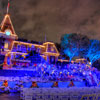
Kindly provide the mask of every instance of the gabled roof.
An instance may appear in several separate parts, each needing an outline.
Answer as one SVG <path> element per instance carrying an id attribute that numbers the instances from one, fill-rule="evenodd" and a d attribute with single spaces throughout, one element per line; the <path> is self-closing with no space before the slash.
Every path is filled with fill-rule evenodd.
<path id="1" fill-rule="evenodd" d="M 12 33 L 12 35 L 16 35 L 12 22 L 9 14 L 6 14 L 4 17 L 4 18 L 0 26 L 1 27 L 0 31 L 3 32 L 5 32 L 6 29 L 10 29 Z"/>
<path id="2" fill-rule="evenodd" d="M 52 54 L 51 55 L 53 54 L 59 56 L 59 53 L 54 43 L 50 42 L 46 42 L 42 44 L 46 47 L 45 55 L 46 54 L 50 54 L 48 55 Z"/>

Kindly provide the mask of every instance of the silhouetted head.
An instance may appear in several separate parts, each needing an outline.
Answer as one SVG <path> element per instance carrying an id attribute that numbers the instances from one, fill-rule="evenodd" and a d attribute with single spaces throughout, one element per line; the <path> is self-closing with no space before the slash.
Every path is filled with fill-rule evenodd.
<path id="1" fill-rule="evenodd" d="M 6 80 L 4 80 L 4 82 L 9 82 Z"/>

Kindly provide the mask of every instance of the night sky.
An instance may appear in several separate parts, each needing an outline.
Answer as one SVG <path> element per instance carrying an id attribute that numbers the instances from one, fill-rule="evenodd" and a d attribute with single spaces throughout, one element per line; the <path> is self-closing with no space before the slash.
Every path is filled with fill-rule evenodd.
<path id="1" fill-rule="evenodd" d="M 68 33 L 80 33 L 86 35 L 90 38 L 95 39 L 100 39 L 100 0 L 10 0 L 10 9 L 9 13 L 11 14 L 11 18 L 14 26 L 15 28 L 16 33 L 19 37 L 20 38 L 37 41 L 44 41 L 45 37 L 45 33 L 47 38 L 47 41 L 60 42 L 60 39 L 63 34 Z M 0 22 L 1 22 L 6 12 L 7 0 L 0 0 Z"/>

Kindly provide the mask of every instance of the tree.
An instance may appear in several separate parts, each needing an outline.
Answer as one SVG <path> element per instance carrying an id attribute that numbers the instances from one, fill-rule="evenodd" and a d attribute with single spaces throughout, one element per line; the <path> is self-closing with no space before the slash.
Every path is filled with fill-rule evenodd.
<path id="1" fill-rule="evenodd" d="M 98 69 L 99 71 L 100 69 L 100 59 L 99 59 L 92 63 L 92 66 Z"/>
<path id="2" fill-rule="evenodd" d="M 100 41 L 98 40 L 90 40 L 90 44 L 87 55 L 85 56 L 88 57 L 90 60 L 91 64 L 92 64 L 97 60 L 100 58 Z"/>
<path id="3" fill-rule="evenodd" d="M 35 51 L 37 50 L 33 50 L 31 51 L 26 55 L 26 59 L 30 60 L 32 64 L 33 63 L 41 63 L 45 62 L 45 59 L 43 57 L 42 58 L 38 52 Z"/>
<path id="4" fill-rule="evenodd" d="M 61 52 L 61 45 L 59 43 L 55 43 L 56 47 L 59 52 Z"/>
<path id="5" fill-rule="evenodd" d="M 85 36 L 81 34 L 71 33 L 73 34 L 66 34 L 62 36 L 61 41 L 61 45 L 62 51 L 65 55 L 69 56 L 70 60 L 71 61 L 73 57 L 77 56 L 82 57 L 83 57 L 87 54 L 88 44 L 89 46 L 89 41 L 88 37 Z"/>

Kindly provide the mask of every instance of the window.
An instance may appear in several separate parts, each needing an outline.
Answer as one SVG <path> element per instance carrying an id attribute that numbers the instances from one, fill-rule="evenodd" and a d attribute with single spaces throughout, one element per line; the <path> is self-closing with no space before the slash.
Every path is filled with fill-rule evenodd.
<path id="1" fill-rule="evenodd" d="M 27 48 L 28 51 L 31 51 L 31 47 L 29 45 Z"/>
<path id="2" fill-rule="evenodd" d="M 8 42 L 5 42 L 4 49 L 8 49 Z"/>
<path id="3" fill-rule="evenodd" d="M 17 47 L 17 51 L 21 51 L 21 47 L 18 43 Z"/>

